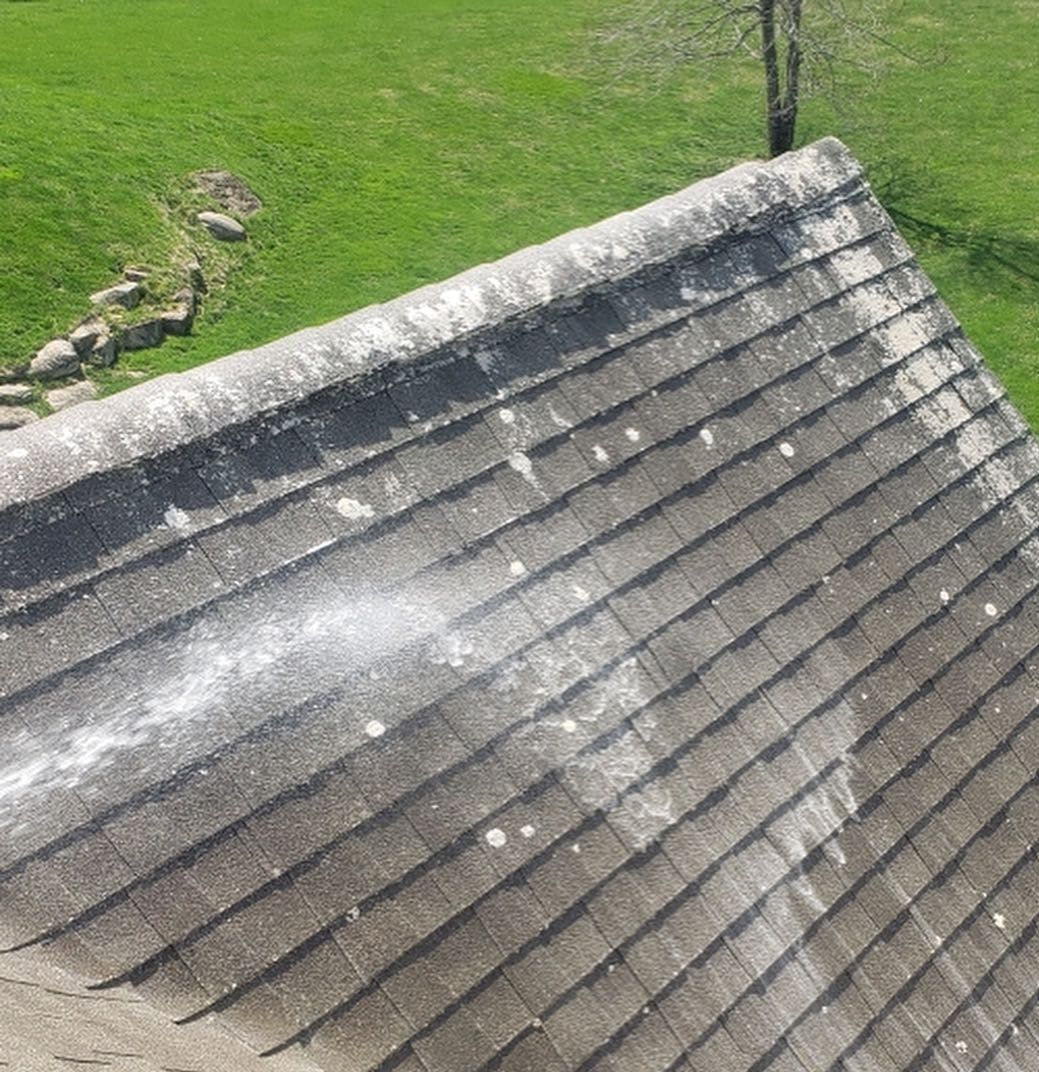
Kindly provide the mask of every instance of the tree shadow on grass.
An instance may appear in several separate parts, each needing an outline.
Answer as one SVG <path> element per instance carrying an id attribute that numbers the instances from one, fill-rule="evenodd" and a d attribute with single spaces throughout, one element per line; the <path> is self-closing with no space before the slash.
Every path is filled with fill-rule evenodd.
<path id="1" fill-rule="evenodd" d="M 912 245 L 917 240 L 965 254 L 970 265 L 978 269 L 1009 273 L 1021 279 L 1039 284 L 1039 240 L 1019 235 L 981 230 L 922 216 L 911 208 L 915 201 L 913 185 L 905 175 L 896 170 L 883 177 L 872 178 L 874 189 L 901 232 Z"/>

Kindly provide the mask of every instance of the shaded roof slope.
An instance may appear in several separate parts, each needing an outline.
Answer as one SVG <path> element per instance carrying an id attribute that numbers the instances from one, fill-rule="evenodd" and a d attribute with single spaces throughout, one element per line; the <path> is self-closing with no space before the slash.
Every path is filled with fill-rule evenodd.
<path id="1" fill-rule="evenodd" d="M 0 710 L 0 976 L 62 967 L 123 1008 L 83 1029 L 83 1000 L 46 991 L 50 1021 L 15 1020 L 0 1037 L 0 1059 L 18 1068 L 24 1054 L 121 1067 L 228 1068 L 203 1031 L 267 1066 L 411 1072 L 766 1072 L 1038 1067 L 1036 861 L 1037 446 L 838 143 L 829 140 L 765 165 L 748 165 L 640 210 L 328 326 L 61 414 L 0 442 Z M 131 1033 L 129 993 L 176 1021 L 151 1050 L 109 1043 L 108 1033 Z"/>

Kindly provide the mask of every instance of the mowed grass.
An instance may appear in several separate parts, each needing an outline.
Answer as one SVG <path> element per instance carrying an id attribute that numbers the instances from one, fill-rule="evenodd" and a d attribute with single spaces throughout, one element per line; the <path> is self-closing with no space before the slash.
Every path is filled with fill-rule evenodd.
<path id="1" fill-rule="evenodd" d="M 264 200 L 239 270 L 221 299 L 206 310 L 193 337 L 126 357 L 101 379 L 108 390 L 133 382 L 127 373 L 177 370 L 321 322 L 658 196 L 761 152 L 758 72 L 743 63 L 694 67 L 666 73 L 624 69 L 594 34 L 609 20 L 602 0 L 316 0 L 295 6 L 276 0 L 37 0 L 0 4 L 0 365 L 24 358 L 87 311 L 85 295 L 111 280 L 125 263 L 162 259 L 169 241 L 162 205 L 194 169 L 225 167 L 245 177 Z M 822 98 L 805 105 L 801 141 L 836 132 L 859 154 L 947 299 L 1032 420 L 1039 423 L 1039 110 L 1038 39 L 1033 0 L 958 0 L 954 12 L 915 0 L 892 8 L 892 35 L 929 62 L 895 64 L 880 82 L 855 84 L 838 112 Z"/>

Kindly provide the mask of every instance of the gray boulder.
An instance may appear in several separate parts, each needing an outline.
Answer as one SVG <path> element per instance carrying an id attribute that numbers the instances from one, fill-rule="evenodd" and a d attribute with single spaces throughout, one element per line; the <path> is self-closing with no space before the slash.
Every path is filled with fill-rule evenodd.
<path id="1" fill-rule="evenodd" d="M 121 344 L 123 349 L 128 351 L 144 349 L 159 345 L 162 341 L 164 334 L 162 319 L 154 318 L 125 328 L 121 336 Z"/>
<path id="2" fill-rule="evenodd" d="M 136 282 L 142 282 L 147 279 L 149 274 L 147 270 L 140 268 L 129 267 L 124 270 L 124 276 L 126 280 Z"/>
<path id="3" fill-rule="evenodd" d="M 237 241 L 245 239 L 246 235 L 245 229 L 240 223 L 229 216 L 215 212 L 205 211 L 197 214 L 196 218 L 199 223 L 206 228 L 213 237 L 225 241 Z"/>
<path id="4" fill-rule="evenodd" d="M 79 368 L 79 357 L 73 344 L 65 339 L 55 339 L 41 348 L 30 363 L 28 373 L 30 377 L 45 379 L 60 378 L 77 372 Z"/>
<path id="5" fill-rule="evenodd" d="M 33 389 L 29 385 L 9 383 L 0 385 L 0 405 L 20 405 L 31 401 L 33 397 Z"/>
<path id="6" fill-rule="evenodd" d="M 21 406 L 0 407 L 0 430 L 12 430 L 34 422 L 40 418 L 33 411 Z"/>
<path id="7" fill-rule="evenodd" d="M 185 336 L 189 334 L 193 323 L 193 309 L 187 302 L 181 301 L 175 306 L 162 312 L 159 317 L 164 333 L 175 336 Z"/>
<path id="8" fill-rule="evenodd" d="M 140 300 L 142 292 L 141 283 L 134 281 L 126 281 L 97 292 L 90 296 L 91 302 L 96 305 L 119 305 L 128 309 L 135 307 Z"/>
<path id="9" fill-rule="evenodd" d="M 194 290 L 190 287 L 184 287 L 177 291 L 174 297 L 174 302 L 186 304 L 193 316 L 197 311 L 197 298 Z"/>
<path id="10" fill-rule="evenodd" d="M 97 395 L 97 389 L 91 381 L 85 380 L 64 387 L 45 392 L 45 399 L 55 411 L 64 409 L 77 404 L 94 399 Z"/>
<path id="11" fill-rule="evenodd" d="M 97 337 L 86 357 L 86 361 L 93 366 L 108 367 L 114 363 L 117 353 L 115 340 L 107 329 Z"/>
<path id="12" fill-rule="evenodd" d="M 184 274 L 188 281 L 190 291 L 204 293 L 207 289 L 205 279 L 201 266 L 197 260 L 189 260 L 181 266 Z"/>
<path id="13" fill-rule="evenodd" d="M 81 357 L 85 357 L 93 348 L 99 337 L 107 333 L 107 327 L 103 321 L 97 318 L 90 318 L 79 325 L 70 333 L 69 340 Z"/>

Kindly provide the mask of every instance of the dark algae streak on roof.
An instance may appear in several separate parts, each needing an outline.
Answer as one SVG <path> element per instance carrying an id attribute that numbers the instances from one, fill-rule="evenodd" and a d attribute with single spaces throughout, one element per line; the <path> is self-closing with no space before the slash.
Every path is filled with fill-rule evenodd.
<path id="1" fill-rule="evenodd" d="M 1039 645 L 1039 447 L 893 229 L 846 150 L 830 139 L 767 164 L 746 165 L 670 198 L 340 321 L 10 432 L 0 445 L 0 1066 L 13 1069 L 326 1070 L 330 1072 L 1004 1072 L 1039 1069 L 1039 907 L 1036 650 Z"/>

